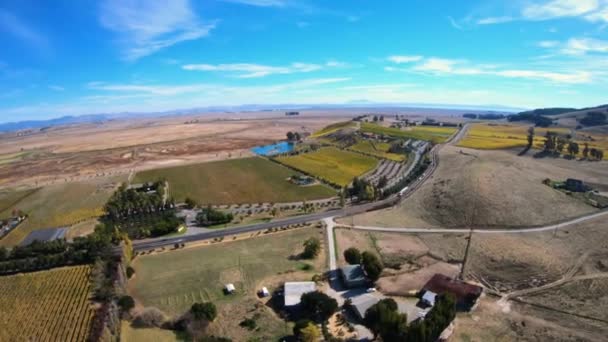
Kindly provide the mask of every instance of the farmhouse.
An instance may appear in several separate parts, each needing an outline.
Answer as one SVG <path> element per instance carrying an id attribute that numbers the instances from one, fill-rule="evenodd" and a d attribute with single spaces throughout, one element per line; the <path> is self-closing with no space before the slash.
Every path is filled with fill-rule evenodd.
<path id="1" fill-rule="evenodd" d="M 342 280 L 344 284 L 347 288 L 354 288 L 361 287 L 365 286 L 367 281 L 362 267 L 359 265 L 348 265 L 340 269 L 340 275 Z"/>
<path id="2" fill-rule="evenodd" d="M 437 295 L 451 294 L 456 298 L 457 306 L 459 310 L 468 311 L 474 305 L 481 294 L 483 289 L 481 287 L 463 282 L 441 274 L 436 274 L 424 285 L 423 290 L 424 294 L 431 292 Z M 431 295 L 426 298 L 431 300 Z"/>
<path id="3" fill-rule="evenodd" d="M 303 294 L 316 291 L 316 284 L 313 282 L 286 282 L 284 286 L 284 303 L 286 308 L 295 308 L 300 304 L 301 298 Z"/>

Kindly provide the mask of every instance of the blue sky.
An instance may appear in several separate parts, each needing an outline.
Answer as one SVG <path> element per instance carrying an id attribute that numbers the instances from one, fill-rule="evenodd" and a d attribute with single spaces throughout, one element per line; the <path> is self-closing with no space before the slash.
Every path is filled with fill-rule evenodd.
<path id="1" fill-rule="evenodd" d="M 157 111 L 215 105 L 294 103 L 346 103 L 356 101 L 485 105 L 501 105 L 519 107 L 567 106 L 587 106 L 608 103 L 608 0 L 457 0 L 366 1 L 360 0 L 200 0 L 133 1 L 129 0 L 77 1 L 0 0 L 0 122 L 71 115 L 131 111 Z"/>

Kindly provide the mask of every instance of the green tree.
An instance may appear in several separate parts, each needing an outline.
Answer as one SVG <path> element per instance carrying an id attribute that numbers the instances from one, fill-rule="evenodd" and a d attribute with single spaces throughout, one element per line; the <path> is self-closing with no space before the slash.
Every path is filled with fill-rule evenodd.
<path id="1" fill-rule="evenodd" d="M 373 333 L 375 338 L 381 336 L 383 341 L 400 341 L 404 339 L 407 328 L 407 315 L 399 313 L 397 304 L 393 299 L 389 298 L 380 301 L 367 310 L 364 317 L 364 325 Z"/>
<path id="2" fill-rule="evenodd" d="M 304 245 L 304 250 L 301 256 L 306 259 L 312 259 L 316 257 L 319 253 L 321 247 L 319 239 L 314 237 L 311 237 L 304 242 L 303 247 Z"/>
<path id="3" fill-rule="evenodd" d="M 589 155 L 589 148 L 588 143 L 584 143 L 584 148 L 582 152 L 583 156 L 583 158 L 587 159 Z"/>
<path id="4" fill-rule="evenodd" d="M 344 257 L 347 262 L 352 265 L 356 265 L 361 263 L 361 260 L 362 256 L 360 252 L 357 248 L 352 247 L 347 249 L 344 252 Z"/>
<path id="5" fill-rule="evenodd" d="M 528 148 L 532 147 L 534 141 L 535 131 L 534 127 L 532 125 L 530 128 L 529 126 L 527 138 Z"/>
<path id="6" fill-rule="evenodd" d="M 295 138 L 295 134 L 293 132 L 289 131 L 286 135 L 288 140 L 291 141 L 293 141 Z"/>
<path id="7" fill-rule="evenodd" d="M 217 316 L 217 308 L 213 303 L 209 302 L 204 302 L 202 303 L 196 303 L 192 305 L 190 311 L 195 319 L 198 320 L 214 321 Z"/>
<path id="8" fill-rule="evenodd" d="M 198 205 L 196 201 L 189 197 L 188 196 L 185 200 L 185 204 L 187 209 L 193 209 L 197 207 Z"/>
<path id="9" fill-rule="evenodd" d="M 380 259 L 374 254 L 368 251 L 364 251 L 362 255 L 362 264 L 366 274 L 370 280 L 374 281 L 378 280 L 383 270 L 384 266 Z"/>
<path id="10" fill-rule="evenodd" d="M 336 300 L 321 292 L 316 291 L 303 294 L 301 298 L 301 305 L 303 313 L 307 315 L 311 319 L 323 322 L 327 320 L 336 312 L 338 308 L 338 304 Z"/>
<path id="11" fill-rule="evenodd" d="M 579 152 L 579 147 L 578 143 L 574 142 L 575 141 L 570 141 L 567 148 L 568 152 L 568 154 L 572 157 L 576 156 Z"/>

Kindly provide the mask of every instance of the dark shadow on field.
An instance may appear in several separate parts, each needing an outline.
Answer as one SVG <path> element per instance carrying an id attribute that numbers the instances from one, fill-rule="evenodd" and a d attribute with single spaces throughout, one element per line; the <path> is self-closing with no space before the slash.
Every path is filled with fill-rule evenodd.
<path id="1" fill-rule="evenodd" d="M 551 151 L 547 151 L 543 150 L 538 152 L 533 155 L 534 158 L 544 158 L 548 157 L 555 158 L 559 158 L 560 156 L 560 154 L 556 152 Z"/>

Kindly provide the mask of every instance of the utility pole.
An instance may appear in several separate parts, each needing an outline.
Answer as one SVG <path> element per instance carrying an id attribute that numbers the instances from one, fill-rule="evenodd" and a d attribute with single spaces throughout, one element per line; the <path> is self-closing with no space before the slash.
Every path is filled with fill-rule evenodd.
<path id="1" fill-rule="evenodd" d="M 473 227 L 475 223 L 476 211 L 477 206 L 475 204 L 478 198 L 479 183 L 479 179 L 477 177 L 476 187 L 473 199 L 471 203 L 474 204 L 466 209 L 470 209 L 463 212 L 465 216 L 465 221 L 469 227 L 469 233 L 466 246 L 461 269 L 458 279 L 460 280 L 464 280 L 466 267 L 468 262 L 470 249 L 472 242 L 473 234 L 474 230 Z M 467 215 L 467 211 L 470 211 L 469 215 Z"/>

